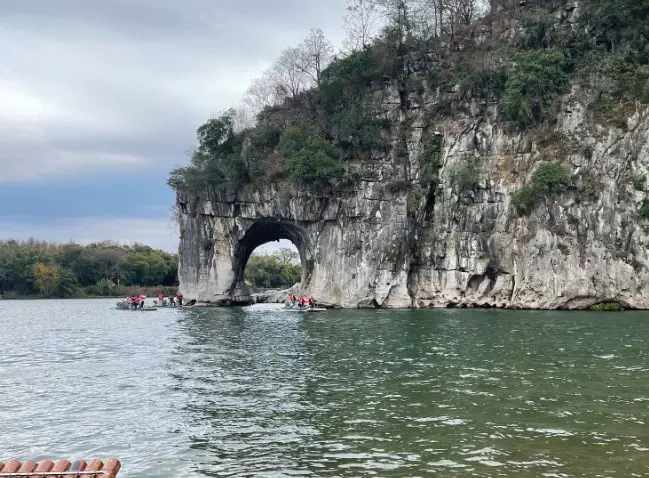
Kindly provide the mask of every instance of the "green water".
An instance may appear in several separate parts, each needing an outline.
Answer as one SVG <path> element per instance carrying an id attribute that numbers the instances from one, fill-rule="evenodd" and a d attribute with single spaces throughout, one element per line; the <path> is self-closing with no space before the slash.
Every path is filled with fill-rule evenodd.
<path id="1" fill-rule="evenodd" d="M 164 310 L 150 313 L 112 310 L 114 300 L 0 302 L 0 458 L 118 457 L 123 463 L 122 477 L 239 476 L 649 476 L 649 317 L 645 312 L 609 313 L 456 310 L 386 311 L 330 311 L 319 314 L 287 313 L 267 305 L 240 309 Z"/>

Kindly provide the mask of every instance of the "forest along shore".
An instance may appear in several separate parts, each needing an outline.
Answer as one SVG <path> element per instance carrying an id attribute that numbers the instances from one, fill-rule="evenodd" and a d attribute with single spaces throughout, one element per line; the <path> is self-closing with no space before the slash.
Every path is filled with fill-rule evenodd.
<path id="1" fill-rule="evenodd" d="M 121 245 L 109 241 L 84 245 L 74 243 L 58 244 L 32 239 L 26 241 L 8 240 L 0 242 L 0 298 L 7 299 L 70 298 L 99 297 L 124 297 L 142 293 L 148 296 L 157 296 L 160 291 L 166 295 L 175 294 L 177 287 L 178 256 L 161 250 L 157 250 L 143 244 Z"/>
<path id="2" fill-rule="evenodd" d="M 178 287 L 177 273 L 179 256 L 139 244 L 124 246 L 107 241 L 85 245 L 73 243 L 57 244 L 31 239 L 26 241 L 8 240 L 0 242 L 0 300 L 5 299 L 117 298 L 121 299 L 142 293 L 148 297 L 157 297 L 160 292 L 165 296 L 177 295 Z M 253 292 L 262 292 L 268 289 L 285 290 L 299 282 L 302 270 L 297 252 L 284 248 L 269 254 L 252 254 L 246 269 L 246 282 Z"/>

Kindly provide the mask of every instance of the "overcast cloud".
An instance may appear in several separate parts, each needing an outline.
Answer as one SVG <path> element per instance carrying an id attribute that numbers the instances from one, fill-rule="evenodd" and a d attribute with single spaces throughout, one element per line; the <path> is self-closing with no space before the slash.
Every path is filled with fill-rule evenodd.
<path id="1" fill-rule="evenodd" d="M 274 60 L 283 48 L 298 43 L 314 25 L 321 26 L 333 41 L 340 42 L 344 1 L 290 0 L 275 1 L 253 0 L 3 0 L 0 4 L 0 122 L 0 178 L 17 180 L 47 175 L 62 175 L 94 168 L 133 168 L 182 162 L 184 152 L 192 146 L 196 127 L 214 112 L 236 104 L 250 81 Z"/>
<path id="2" fill-rule="evenodd" d="M 141 188 L 166 187 L 157 175 L 155 184 L 146 182 L 149 171 L 167 170 L 186 161 L 185 152 L 194 145 L 196 128 L 217 111 L 236 105 L 250 82 L 277 58 L 282 49 L 299 43 L 312 27 L 320 26 L 335 45 L 341 44 L 344 0 L 110 0 L 0 0 L 0 180 L 0 185 L 21 182 L 28 188 L 39 187 L 34 181 L 53 181 L 91 174 L 101 174 L 105 181 L 115 181 L 115 193 L 119 193 L 121 175 L 132 174 L 142 178 Z M 110 209 L 100 209 L 92 220 L 111 215 Z"/>

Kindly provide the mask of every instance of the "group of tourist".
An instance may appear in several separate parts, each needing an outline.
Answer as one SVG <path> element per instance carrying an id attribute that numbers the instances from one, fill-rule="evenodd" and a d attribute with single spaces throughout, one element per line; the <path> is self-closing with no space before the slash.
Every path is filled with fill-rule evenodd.
<path id="1" fill-rule="evenodd" d="M 130 298 L 126 297 L 126 301 L 130 306 L 130 307 L 134 309 L 138 309 L 139 308 L 143 310 L 146 297 L 143 293 L 140 293 L 139 296 L 133 294 Z"/>
<path id="2" fill-rule="evenodd" d="M 165 296 L 162 292 L 158 294 L 158 301 L 154 300 L 154 306 L 161 306 L 165 303 L 165 299 L 168 301 L 169 306 L 175 307 L 176 306 L 183 306 L 183 295 L 180 291 L 175 295 L 169 295 L 166 299 Z M 126 297 L 125 302 L 133 309 L 143 309 L 145 304 L 146 295 L 141 293 L 138 295 L 133 295 L 130 297 Z"/>
<path id="3" fill-rule="evenodd" d="M 179 290 L 174 298 L 171 294 L 167 299 L 169 306 L 173 307 L 177 306 L 183 306 L 183 295 Z M 163 305 L 165 300 L 164 294 L 162 292 L 158 294 L 158 302 L 156 302 L 156 305 Z"/>
<path id="4" fill-rule="evenodd" d="M 291 293 L 289 297 L 290 306 L 293 307 L 297 304 L 300 309 L 309 308 L 307 307 L 316 308 L 316 301 L 314 297 L 307 297 L 304 295 L 299 296 L 299 299 L 295 294 Z"/>

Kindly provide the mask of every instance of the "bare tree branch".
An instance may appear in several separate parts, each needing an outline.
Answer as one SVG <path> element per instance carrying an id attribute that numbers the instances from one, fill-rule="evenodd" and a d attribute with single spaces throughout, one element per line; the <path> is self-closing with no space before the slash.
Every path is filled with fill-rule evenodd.
<path id="1" fill-rule="evenodd" d="M 375 0 L 347 0 L 346 14 L 344 19 L 345 25 L 346 37 L 344 41 L 344 46 L 348 51 L 353 52 L 367 48 L 370 44 L 377 36 L 382 25 L 381 16 L 378 10 L 378 6 Z"/>
<path id="2" fill-rule="evenodd" d="M 244 103 L 250 107 L 253 111 L 258 112 L 265 108 L 276 104 L 275 89 L 272 83 L 268 77 L 265 75 L 255 79 L 247 90 L 243 100 Z"/>
<path id="3" fill-rule="evenodd" d="M 315 28 L 310 30 L 309 34 L 299 46 L 302 54 L 301 60 L 297 66 L 301 70 L 310 77 L 315 84 L 319 84 L 322 70 L 326 68 L 331 62 L 334 56 L 334 51 L 333 46 L 325 37 L 323 31 L 319 28 Z"/>
<path id="4" fill-rule="evenodd" d="M 275 87 L 275 92 L 276 100 L 281 101 L 287 97 L 295 98 L 303 91 L 310 86 L 310 78 L 305 73 L 301 67 L 303 59 L 303 54 L 300 48 L 291 47 L 284 50 L 279 58 L 266 74 Z"/>

